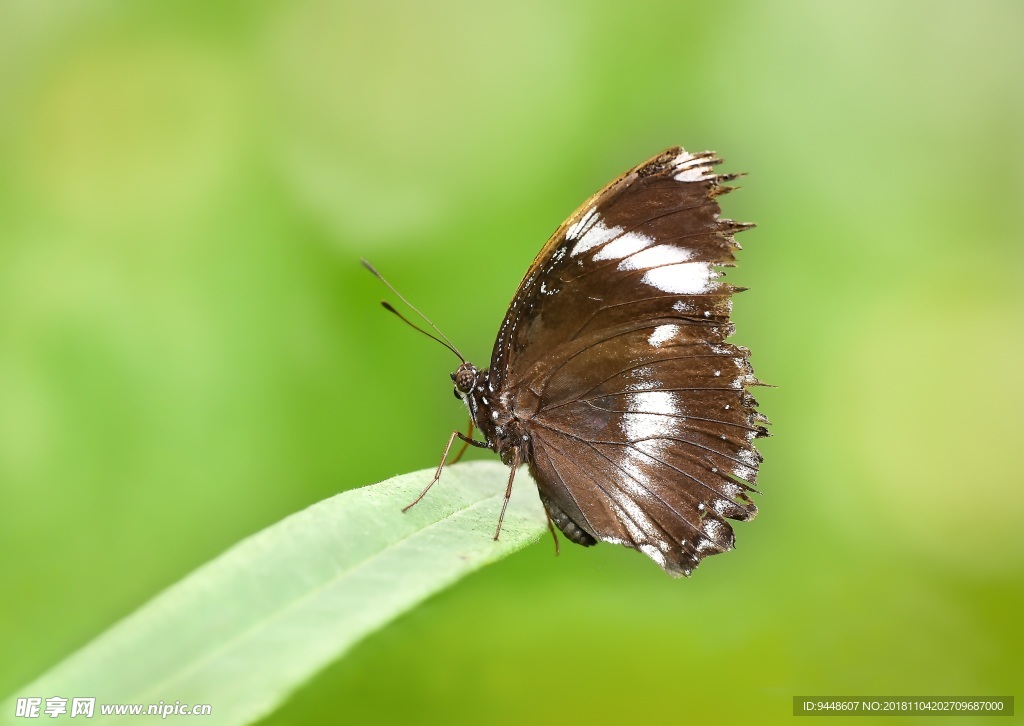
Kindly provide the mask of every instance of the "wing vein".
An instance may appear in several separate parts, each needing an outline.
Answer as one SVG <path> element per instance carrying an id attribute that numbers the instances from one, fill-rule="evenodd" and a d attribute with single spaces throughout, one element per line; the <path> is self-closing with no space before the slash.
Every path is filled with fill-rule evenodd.
<path id="1" fill-rule="evenodd" d="M 607 382 L 621 375 L 645 366 L 658 364 L 675 360 L 681 360 L 698 357 L 738 357 L 734 355 L 724 354 L 703 354 L 697 355 L 674 356 L 649 360 L 624 368 L 605 378 L 580 395 L 584 396 L 588 396 Z M 545 389 L 553 376 L 553 373 L 545 383 L 540 393 Z M 546 405 L 538 412 L 550 410 Z M 570 403 L 577 399 L 572 400 L 564 403 Z"/>
<path id="2" fill-rule="evenodd" d="M 700 535 L 700 530 L 691 523 L 688 518 L 680 513 L 659 494 L 650 489 L 616 462 L 598 449 L 594 443 L 611 443 L 609 442 L 592 442 L 538 421 L 543 427 L 567 437 L 574 439 L 586 445 L 617 469 L 628 478 L 635 482 L 638 487 L 648 492 L 652 498 L 657 499 L 670 511 L 674 514 L 692 530 Z M 670 541 L 675 542 L 675 540 L 662 524 L 652 516 L 651 520 L 666 536 Z M 592 477 L 593 481 L 614 501 L 614 499 L 600 483 L 597 479 Z M 630 517 L 635 524 L 636 520 Z"/>
<path id="3" fill-rule="evenodd" d="M 737 503 L 725 495 L 711 487 L 704 482 L 686 473 L 681 471 L 674 467 L 656 458 L 644 451 L 633 446 L 634 442 L 609 441 L 603 440 L 596 440 L 592 443 L 597 444 L 618 446 L 625 447 L 631 447 L 635 450 L 651 458 L 654 458 L 661 463 L 677 471 L 692 479 L 699 484 L 710 491 L 714 496 L 733 505 L 737 505 Z M 549 425 L 541 424 L 543 426 L 548 429 L 552 431 L 588 444 L 592 444 L 586 440 L 576 436 L 570 433 Z M 672 511 L 678 515 L 679 513 L 673 508 L 665 502 L 666 506 L 673 510 Z M 618 468 L 629 476 L 620 466 Z M 648 438 L 643 440 L 649 440 Z M 609 458 L 605 456 L 606 459 Z M 663 499 L 661 501 L 665 501 Z M 657 498 L 661 499 L 660 497 Z"/>
<path id="4" fill-rule="evenodd" d="M 589 531 L 596 534 L 597 530 L 593 526 L 577 499 L 571 490 L 565 483 L 565 479 L 555 464 L 548 451 L 548 447 L 556 449 L 561 453 L 563 452 L 552 442 L 542 446 L 543 452 L 563 488 L 574 503 L 588 527 Z"/>
<path id="5" fill-rule="evenodd" d="M 605 408 L 594 404 L 591 400 L 582 401 L 594 409 L 612 413 L 633 414 L 655 416 L 663 416 L 675 418 L 685 421 L 690 420 L 702 421 L 740 428 L 749 431 L 758 431 L 758 429 L 745 424 L 684 414 L 646 411 L 633 411 L 629 410 Z"/>

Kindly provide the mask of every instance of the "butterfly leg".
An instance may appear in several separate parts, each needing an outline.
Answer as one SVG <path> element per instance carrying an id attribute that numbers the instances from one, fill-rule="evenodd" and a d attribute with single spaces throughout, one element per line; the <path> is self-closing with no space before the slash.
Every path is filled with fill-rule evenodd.
<path id="1" fill-rule="evenodd" d="M 459 461 L 468 448 L 470 442 L 463 439 L 464 443 L 462 447 L 451 463 L 453 464 Z M 467 435 L 468 439 L 472 439 L 474 428 L 474 424 L 472 418 L 470 418 Z"/>
<path id="2" fill-rule="evenodd" d="M 547 508 L 545 506 L 545 513 L 548 527 L 554 541 L 556 558 L 560 553 L 560 546 L 555 527 Z"/>
<path id="3" fill-rule="evenodd" d="M 501 529 L 504 516 L 511 496 L 514 478 L 517 471 L 523 461 L 522 450 L 516 447 L 514 450 L 510 474 L 504 500 L 498 522 L 497 528 L 494 537 L 494 541 L 498 540 Z"/>
<path id="4" fill-rule="evenodd" d="M 404 513 L 421 501 L 429 490 L 439 479 L 449 453 L 451 447 L 456 437 L 460 438 L 468 445 L 473 445 L 480 448 L 490 448 L 487 443 L 476 441 L 458 431 L 453 431 L 448 441 L 443 453 L 442 458 L 432 479 L 416 499 L 401 510 Z"/>

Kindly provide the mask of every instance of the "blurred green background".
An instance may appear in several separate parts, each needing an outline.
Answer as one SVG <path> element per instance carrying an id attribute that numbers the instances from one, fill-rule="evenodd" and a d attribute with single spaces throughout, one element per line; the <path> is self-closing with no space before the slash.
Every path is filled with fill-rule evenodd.
<path id="1" fill-rule="evenodd" d="M 556 561 L 547 540 L 465 581 L 371 638 L 297 694 L 269 723 L 414 721 L 419 722 L 785 722 L 795 695 L 1020 695 L 1024 558 L 1019 412 L 1024 404 L 1024 249 L 1019 220 L 1024 190 L 1024 5 L 1018 2 L 457 3 L 278 1 L 208 3 L 50 2 L 2 0 L 0 8 L 0 552 L 0 693 L 9 694 L 159 591 L 247 534 L 336 492 L 435 464 L 448 431 L 466 420 L 447 378 L 455 359 L 379 310 L 383 289 L 357 263 L 366 255 L 478 363 L 485 363 L 503 312 L 531 258 L 562 219 L 606 181 L 668 145 L 720 151 L 729 171 L 748 171 L 742 191 L 723 199 L 726 216 L 757 223 L 731 279 L 752 289 L 736 300 L 737 342 L 751 346 L 758 375 L 779 387 L 758 392 L 776 437 L 765 441 L 759 519 L 738 526 L 738 550 L 706 562 L 691 580 L 672 581 L 647 559 L 618 547 L 566 548 Z"/>

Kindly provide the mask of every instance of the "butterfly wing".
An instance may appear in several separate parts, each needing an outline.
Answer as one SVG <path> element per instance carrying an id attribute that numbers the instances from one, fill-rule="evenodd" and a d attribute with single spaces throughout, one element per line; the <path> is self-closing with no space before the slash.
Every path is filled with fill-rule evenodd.
<path id="1" fill-rule="evenodd" d="M 591 545 L 588 536 L 642 550 L 671 574 L 689 574 L 704 556 L 731 549 L 735 537 L 726 519 L 749 520 L 757 510 L 746 494 L 755 483 L 760 458 L 753 439 L 767 434 L 747 388 L 756 383 L 746 349 L 729 343 L 732 286 L 720 282 L 720 268 L 735 264 L 733 233 L 749 227 L 719 218 L 718 196 L 729 189 L 712 169 L 720 161 L 711 153 L 691 154 L 674 147 L 631 170 L 590 199 L 556 231 L 527 272 L 499 332 L 491 362 L 491 378 L 531 437 L 530 466 L 549 512 L 570 539 Z"/>

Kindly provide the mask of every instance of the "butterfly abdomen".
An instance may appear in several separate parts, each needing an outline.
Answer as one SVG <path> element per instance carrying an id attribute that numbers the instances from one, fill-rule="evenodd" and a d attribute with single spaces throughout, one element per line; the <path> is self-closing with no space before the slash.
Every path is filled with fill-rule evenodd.
<path id="1" fill-rule="evenodd" d="M 598 541 L 591 535 L 580 527 L 541 491 L 540 498 L 551 520 L 570 541 L 583 546 L 594 546 Z"/>

